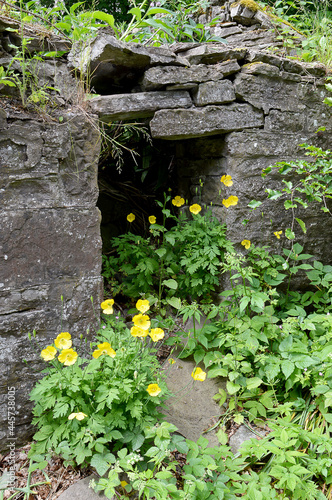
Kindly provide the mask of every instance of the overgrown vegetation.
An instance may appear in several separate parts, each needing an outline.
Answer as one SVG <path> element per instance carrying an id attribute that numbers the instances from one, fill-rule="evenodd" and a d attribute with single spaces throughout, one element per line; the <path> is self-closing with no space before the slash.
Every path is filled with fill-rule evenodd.
<path id="1" fill-rule="evenodd" d="M 297 174 L 299 181 L 294 184 L 285 177 L 279 190 L 267 191 L 268 200 L 286 197 L 284 208 L 292 213 L 291 226 L 284 231 L 277 229 L 270 238 L 285 239 L 282 254 L 273 254 L 268 247 L 255 246 L 249 239 L 243 239 L 241 251 L 226 238 L 226 228 L 213 217 L 212 212 L 195 203 L 185 210 L 183 197 L 165 195 L 163 202 L 158 202 L 159 214 L 149 214 L 146 234 L 137 235 L 130 231 L 112 241 L 114 253 L 104 259 L 104 273 L 113 296 L 101 304 L 104 314 L 95 340 L 76 339 L 76 348 L 69 332 L 61 332 L 50 346 L 36 346 L 48 366 L 30 396 L 34 404 L 34 423 L 37 427 L 30 458 L 42 469 L 52 453 L 61 454 L 69 464 L 94 467 L 101 478 L 92 485 L 108 497 L 128 498 L 135 490 L 142 499 L 228 499 L 269 500 L 274 498 L 319 500 L 332 498 L 332 318 L 332 266 L 318 261 L 296 242 L 297 231 L 308 231 L 304 222 L 297 214 L 298 207 L 305 209 L 313 202 L 319 203 L 324 212 L 330 213 L 332 152 L 305 145 L 310 162 L 283 162 L 264 170 L 263 176 L 277 168 L 282 176 Z M 48 19 L 55 29 L 74 40 L 88 40 L 104 22 L 111 26 L 119 39 L 153 43 L 210 39 L 206 29 L 196 23 L 192 16 L 198 11 L 198 4 L 174 4 L 163 2 L 158 7 L 143 3 L 131 8 L 129 25 L 118 25 L 110 12 L 82 10 L 80 4 L 47 8 L 30 1 L 26 6 L 32 17 L 21 22 L 31 22 L 34 12 Z M 227 379 L 227 393 L 221 389 L 215 397 L 219 404 L 228 406 L 219 423 L 218 438 L 221 446 L 211 448 L 203 436 L 195 443 L 176 434 L 176 427 L 160 419 L 159 406 L 167 399 L 166 370 L 161 369 L 155 353 L 162 342 L 182 348 L 181 357 L 192 355 L 198 365 L 191 375 L 197 383 L 204 383 L 205 378 L 223 377 Z M 330 63 L 330 14 L 328 2 L 320 2 L 322 10 L 311 2 L 277 2 L 273 4 L 275 12 L 309 35 L 302 47 L 302 58 Z M 226 425 L 230 421 L 256 428 L 264 426 L 270 431 L 263 439 L 246 441 L 235 458 L 227 445 Z M 113 305 L 119 293 L 131 303 L 136 302 L 131 325 Z M 31 82 L 29 66 L 33 60 L 26 53 L 27 39 L 16 58 Z M 17 85 L 15 71 L 0 69 L 0 84 Z M 306 276 L 307 289 L 299 291 L 292 289 L 292 279 L 300 272 Z M 34 96 L 32 83 L 21 82 L 23 104 Z M 186 454 L 186 463 L 181 469 L 181 481 L 177 480 L 175 472 L 180 466 L 175 457 L 175 451 Z M 175 321 L 193 319 L 194 328 L 175 330 Z M 238 203 L 237 197 L 230 195 L 222 204 L 230 210 Z M 230 286 L 220 294 L 220 274 Z M 229 188 L 234 181 L 225 174 L 220 181 Z M 128 227 L 136 220 L 134 211 L 127 215 Z M 254 199 L 248 208 L 256 209 L 262 204 Z M 324 32 L 315 33 L 313 28 L 318 21 Z M 249 215 L 245 226 L 250 233 Z M 34 333 L 29 340 L 37 341 Z"/>

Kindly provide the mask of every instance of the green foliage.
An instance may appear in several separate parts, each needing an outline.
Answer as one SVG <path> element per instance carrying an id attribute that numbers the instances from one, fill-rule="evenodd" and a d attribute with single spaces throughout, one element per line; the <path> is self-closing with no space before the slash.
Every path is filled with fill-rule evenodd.
<path id="1" fill-rule="evenodd" d="M 113 279 L 121 272 L 120 284 L 113 283 L 114 291 L 133 298 L 143 294 L 156 295 L 159 303 L 163 297 L 169 304 L 175 306 L 174 298 L 183 299 L 190 297 L 194 300 L 204 297 L 206 301 L 218 287 L 221 265 L 225 252 L 233 247 L 226 238 L 224 226 L 208 211 L 203 215 L 194 214 L 190 220 L 183 211 L 179 216 L 172 215 L 171 210 L 167 207 L 170 201 L 170 197 L 166 196 L 164 204 L 159 203 L 163 216 L 163 224 L 150 224 L 151 236 L 145 237 L 128 233 L 112 240 L 112 245 L 118 256 L 103 257 L 104 270 L 103 274 L 106 279 Z M 167 229 L 168 222 L 173 222 L 174 226 Z"/>
<path id="2" fill-rule="evenodd" d="M 145 440 L 144 433 L 145 426 L 154 425 L 160 415 L 157 407 L 165 397 L 167 390 L 153 348 L 147 347 L 138 339 L 131 336 L 129 331 L 122 320 L 110 317 L 97 334 L 97 342 L 93 342 L 89 345 L 84 341 L 85 352 L 94 349 L 93 357 L 81 355 L 75 360 L 74 354 L 71 364 L 66 366 L 61 359 L 51 359 L 43 377 L 31 392 L 31 400 L 35 403 L 33 412 L 34 416 L 33 424 L 39 429 L 34 436 L 35 442 L 32 446 L 30 455 L 34 458 L 52 451 L 63 456 L 67 462 L 80 465 L 91 463 L 100 472 L 106 463 L 110 464 L 115 462 L 113 453 L 115 444 L 126 443 L 127 448 L 134 451 L 140 448 Z M 151 396 L 147 391 L 148 385 L 158 383 L 162 391 L 160 396 Z M 107 351 L 111 344 L 113 351 Z"/>

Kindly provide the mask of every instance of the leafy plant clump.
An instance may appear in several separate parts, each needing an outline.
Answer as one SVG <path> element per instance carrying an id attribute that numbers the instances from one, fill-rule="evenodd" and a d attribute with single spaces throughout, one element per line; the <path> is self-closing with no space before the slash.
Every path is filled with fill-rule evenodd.
<path id="1" fill-rule="evenodd" d="M 188 299 L 195 300 L 204 298 L 205 302 L 211 300 L 211 294 L 218 289 L 219 283 L 220 268 L 225 252 L 231 250 L 232 245 L 226 238 L 226 228 L 208 210 L 204 215 L 200 214 L 201 208 L 197 203 L 188 208 L 192 215 L 189 219 L 185 212 L 181 212 L 178 216 L 172 214 L 169 204 L 171 197 L 166 195 L 164 203 L 158 202 L 162 215 L 162 220 L 159 225 L 155 216 L 150 216 L 149 236 L 143 237 L 130 232 L 112 240 L 112 246 L 117 254 L 104 258 L 104 277 L 112 281 L 113 293 L 121 293 L 131 298 L 136 297 L 140 294 L 147 294 L 156 298 L 159 306 L 162 300 L 178 309 L 181 299 Z M 172 199 L 172 207 L 181 207 L 184 203 L 184 199 L 178 196 Z M 128 221 L 133 222 L 135 218 L 135 214 L 129 214 Z M 117 276 L 119 281 L 114 281 Z"/>

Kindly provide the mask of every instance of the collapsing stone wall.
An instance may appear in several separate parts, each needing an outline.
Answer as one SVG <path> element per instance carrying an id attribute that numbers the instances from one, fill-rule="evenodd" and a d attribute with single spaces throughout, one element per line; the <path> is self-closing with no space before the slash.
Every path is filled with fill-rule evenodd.
<path id="1" fill-rule="evenodd" d="M 263 199 L 265 183 L 271 187 L 280 182 L 274 175 L 262 181 L 260 175 L 263 168 L 277 161 L 305 157 L 297 145 L 309 141 L 328 149 L 331 142 L 331 109 L 324 106 L 326 68 L 319 64 L 302 64 L 273 53 L 270 49 L 276 44 L 270 17 L 255 8 L 251 10 L 241 2 L 220 2 L 205 14 L 208 20 L 217 15 L 220 21 L 213 28 L 216 35 L 226 38 L 227 43 L 192 44 L 178 43 L 168 47 L 148 47 L 120 42 L 103 30 L 88 48 L 74 46 L 68 56 L 68 62 L 42 63 L 38 74 L 41 84 L 59 88 L 61 92 L 52 97 L 61 108 L 56 119 L 45 119 L 18 110 L 3 98 L 0 113 L 0 157 L 1 163 L 0 198 L 2 209 L 0 228 L 0 295 L 3 306 L 0 311 L 0 335 L 3 366 L 1 380 L 3 398 L 0 412 L 2 448 L 8 446 L 6 391 L 8 386 L 16 388 L 16 445 L 29 437 L 31 416 L 28 395 L 41 367 L 39 353 L 33 353 L 26 334 L 35 328 L 41 347 L 47 346 L 59 332 L 62 318 L 62 331 L 69 331 L 74 338 L 85 334 L 94 321 L 90 296 L 98 303 L 102 296 L 100 219 L 96 204 L 98 194 L 97 165 L 100 145 L 96 114 L 102 122 L 142 120 L 149 125 L 153 138 L 176 144 L 178 189 L 190 202 L 213 203 L 216 215 L 227 224 L 230 238 L 237 243 L 245 237 L 257 243 L 271 243 L 273 231 L 286 228 L 288 223 L 283 207 L 273 202 L 264 208 L 264 222 L 260 211 L 252 216 L 250 224 L 244 229 L 241 221 L 248 216 L 247 204 L 252 198 Z M 330 261 L 331 223 L 323 214 L 312 211 L 304 214 L 309 233 L 301 236 L 307 249 L 326 262 Z M 77 90 L 67 68 L 92 74 L 91 84 L 100 95 L 90 100 L 90 117 L 78 107 L 68 111 Z M 9 39 L 8 50 L 15 43 L 14 34 L 0 23 L 0 43 L 6 52 L 5 40 Z M 221 202 L 229 193 L 239 197 L 238 206 L 226 209 Z M 220 184 L 222 174 L 232 175 L 234 183 L 230 191 Z M 1 61 L 8 68 L 12 55 L 8 51 Z M 200 181 L 204 181 L 201 198 L 196 197 Z M 325 126 L 327 131 L 315 134 L 318 126 Z M 61 294 L 63 298 L 63 315 L 61 311 Z"/>

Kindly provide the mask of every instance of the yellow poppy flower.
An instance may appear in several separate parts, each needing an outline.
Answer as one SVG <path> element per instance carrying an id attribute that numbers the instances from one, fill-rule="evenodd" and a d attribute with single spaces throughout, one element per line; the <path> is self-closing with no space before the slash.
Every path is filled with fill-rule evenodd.
<path id="1" fill-rule="evenodd" d="M 282 231 L 277 231 L 273 233 L 275 234 L 273 235 L 275 235 L 277 239 L 281 239 L 280 238 L 282 234 Z"/>
<path id="2" fill-rule="evenodd" d="M 76 419 L 80 421 L 84 419 L 84 418 L 88 416 L 86 414 L 82 412 L 77 412 L 79 413 L 72 413 L 68 416 L 68 420 L 71 420 Z"/>
<path id="3" fill-rule="evenodd" d="M 147 312 L 150 308 L 150 304 L 148 300 L 145 300 L 139 299 L 136 304 L 136 307 L 140 313 L 144 313 Z"/>
<path id="4" fill-rule="evenodd" d="M 196 367 L 193 371 L 191 375 L 192 376 L 194 380 L 199 381 L 204 381 L 206 377 L 206 372 L 203 371 L 200 367 Z"/>
<path id="5" fill-rule="evenodd" d="M 233 206 L 237 205 L 238 201 L 238 197 L 236 196 L 231 195 L 228 199 L 223 199 L 222 203 L 227 209 L 229 206 Z"/>
<path id="6" fill-rule="evenodd" d="M 201 211 L 201 206 L 197 204 L 194 204 L 189 207 L 190 212 L 196 215 L 197 214 Z"/>
<path id="7" fill-rule="evenodd" d="M 160 328 L 154 328 L 153 330 L 152 328 L 149 334 L 154 343 L 164 338 L 164 331 Z"/>
<path id="8" fill-rule="evenodd" d="M 59 349 L 68 349 L 72 346 L 71 335 L 67 332 L 61 332 L 57 337 L 54 342 L 55 346 Z"/>
<path id="9" fill-rule="evenodd" d="M 232 177 L 229 175 L 223 175 L 220 180 L 220 182 L 222 182 L 225 186 L 229 187 L 233 185 Z"/>
<path id="10" fill-rule="evenodd" d="M 151 225 L 156 223 L 156 217 L 152 215 L 151 214 L 148 219 Z"/>
<path id="11" fill-rule="evenodd" d="M 251 245 L 251 244 L 250 240 L 245 240 L 247 239 L 243 240 L 242 239 L 241 245 L 242 245 L 246 248 L 244 249 L 249 249 Z"/>
<path id="12" fill-rule="evenodd" d="M 63 349 L 58 357 L 59 361 L 65 365 L 65 366 L 69 366 L 75 364 L 78 354 L 71 348 L 69 349 Z"/>
<path id="13" fill-rule="evenodd" d="M 43 361 L 48 361 L 53 360 L 57 352 L 57 350 L 52 346 L 48 346 L 48 347 L 41 351 L 41 357 L 45 360 Z"/>
<path id="14" fill-rule="evenodd" d="M 135 220 L 135 215 L 132 213 L 131 213 L 127 215 L 127 221 L 131 223 L 132 222 Z"/>
<path id="15" fill-rule="evenodd" d="M 114 299 L 107 299 L 101 303 L 101 308 L 103 309 L 103 313 L 106 314 L 113 314 L 113 307 L 112 307 L 114 304 Z"/>
<path id="16" fill-rule="evenodd" d="M 92 356 L 96 359 L 98 359 L 102 354 L 106 354 L 113 358 L 116 356 L 116 352 L 113 350 L 108 342 L 104 342 L 104 343 L 98 345 L 98 349 L 93 352 Z"/>
<path id="17" fill-rule="evenodd" d="M 159 395 L 161 391 L 160 386 L 159 388 L 158 384 L 148 384 L 150 385 L 146 389 L 150 396 L 154 397 Z"/>
<path id="18" fill-rule="evenodd" d="M 168 362 L 170 363 L 168 364 L 172 364 L 170 365 L 175 364 L 175 360 L 173 358 L 169 358 Z"/>
<path id="19" fill-rule="evenodd" d="M 145 337 L 149 334 L 148 329 L 145 330 L 138 326 L 133 326 L 130 331 L 131 331 L 131 335 L 135 337 Z"/>
<path id="20" fill-rule="evenodd" d="M 141 314 L 137 314 L 139 315 L 135 315 L 133 318 L 134 325 L 139 327 L 144 330 L 148 330 L 150 328 L 150 324 L 151 324 L 149 316 Z"/>
<path id="21" fill-rule="evenodd" d="M 179 196 L 175 196 L 174 200 L 173 198 L 172 200 L 172 204 L 177 207 L 181 207 L 185 202 L 184 198 L 183 198 Z"/>

